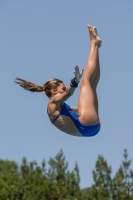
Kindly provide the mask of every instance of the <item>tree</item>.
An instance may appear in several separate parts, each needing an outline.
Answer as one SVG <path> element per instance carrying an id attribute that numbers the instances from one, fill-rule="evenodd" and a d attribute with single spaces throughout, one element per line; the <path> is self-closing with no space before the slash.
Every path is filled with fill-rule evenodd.
<path id="1" fill-rule="evenodd" d="M 84 192 L 88 193 L 88 197 L 87 195 L 88 200 L 133 200 L 133 172 L 130 168 L 131 162 L 131 160 L 128 160 L 128 154 L 126 149 L 124 149 L 124 155 L 123 153 L 124 159 L 120 167 L 116 173 L 115 177 L 113 178 L 111 178 L 111 167 L 109 167 L 106 161 L 103 157 L 104 156 L 98 156 L 95 167 L 95 170 L 93 170 L 93 176 L 94 184 Z"/>
<path id="2" fill-rule="evenodd" d="M 124 149 L 124 154 L 123 152 L 124 161 L 123 159 L 122 163 L 115 176 L 112 183 L 112 199 L 117 200 L 121 199 L 122 200 L 132 200 L 133 198 L 133 172 L 130 168 L 131 162 L 131 160 L 128 160 L 128 154 L 127 149 Z"/>
<path id="3" fill-rule="evenodd" d="M 79 187 L 79 180 L 80 182 L 78 165 L 76 163 L 74 169 L 70 172 L 68 169 L 68 162 L 66 162 L 65 157 L 62 150 L 54 158 L 50 158 L 49 163 L 49 168 L 50 169 L 46 170 L 46 164 L 44 159 L 40 167 L 35 161 L 28 163 L 26 157 L 23 158 L 20 167 L 13 161 L 6 161 L 0 160 L 0 200 L 85 200 Z"/>
<path id="4" fill-rule="evenodd" d="M 26 158 L 24 157 L 20 166 L 16 162 L 12 161 L 4 160 L 0 160 L 0 200 L 133 200 L 133 171 L 130 169 L 131 165 L 131 160 L 128 159 L 128 154 L 126 148 L 123 155 L 124 159 L 118 170 L 113 178 L 111 178 L 111 168 L 108 164 L 104 157 L 99 155 L 95 165 L 95 169 L 92 171 L 94 183 L 91 187 L 81 190 L 79 186 L 80 180 L 79 169 L 77 163 L 75 165 L 73 170 L 71 172 L 68 168 L 68 163 L 66 159 L 62 150 L 54 158 L 50 158 L 48 162 L 48 169 L 46 169 L 46 163 L 44 159 L 39 167 L 36 161 L 28 162 Z"/>
<path id="5" fill-rule="evenodd" d="M 47 177 L 55 183 L 55 192 L 54 196 L 58 199 L 64 199 L 69 200 L 73 199 L 76 200 L 76 198 L 79 200 L 82 198 L 81 192 L 79 186 L 80 179 L 79 176 L 79 169 L 77 164 L 76 163 L 74 169 L 71 173 L 68 169 L 68 162 L 66 162 L 65 157 L 62 150 L 56 155 L 55 159 L 51 158 L 50 157 L 49 163 L 50 167 L 48 172 L 48 176 Z"/>
<path id="6" fill-rule="evenodd" d="M 103 158 L 104 157 L 99 155 L 95 165 L 95 170 L 93 170 L 93 177 L 94 183 L 90 189 L 89 188 L 88 196 L 88 200 L 109 200 L 110 196 L 110 191 L 111 175 L 111 167 L 108 166 L 107 161 Z"/>
<path id="7" fill-rule="evenodd" d="M 17 185 L 19 183 L 18 178 L 18 165 L 13 161 L 4 160 L 0 160 L 0 200 L 7 200 L 11 199 L 12 200 L 15 196 L 15 199 L 19 199 L 17 195 L 16 195 L 18 192 L 18 188 L 14 186 Z M 14 196 L 14 192 L 15 190 L 15 194 Z"/>

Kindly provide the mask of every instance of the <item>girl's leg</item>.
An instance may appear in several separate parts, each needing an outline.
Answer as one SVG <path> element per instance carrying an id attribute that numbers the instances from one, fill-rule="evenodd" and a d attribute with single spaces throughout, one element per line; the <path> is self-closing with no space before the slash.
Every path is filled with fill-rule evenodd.
<path id="1" fill-rule="evenodd" d="M 78 104 L 78 110 L 80 122 L 84 125 L 93 125 L 99 123 L 98 108 L 98 102 L 97 98 L 96 89 L 99 79 L 100 75 L 100 70 L 98 53 L 98 49 L 101 43 L 101 39 L 97 36 L 96 28 L 88 25 L 88 27 L 90 35 L 90 52 L 89 54 L 85 72 L 81 83 L 79 99 Z"/>
<path id="2" fill-rule="evenodd" d="M 99 113 L 98 110 L 98 101 L 96 89 L 100 78 L 100 69 L 99 58 L 99 54 L 98 56 L 97 65 L 97 69 L 96 74 L 92 82 L 92 87 L 94 92 L 95 98 L 95 105 L 97 113 L 98 114 Z"/>
<path id="3" fill-rule="evenodd" d="M 95 105 L 97 113 L 98 114 L 99 113 L 98 110 L 98 100 L 96 90 L 100 77 L 100 66 L 99 57 L 99 53 L 98 51 L 97 64 L 97 70 L 94 78 L 92 82 L 92 87 L 94 92 L 95 98 Z M 97 31 L 95 27 L 94 28 L 96 32 L 97 35 Z"/>

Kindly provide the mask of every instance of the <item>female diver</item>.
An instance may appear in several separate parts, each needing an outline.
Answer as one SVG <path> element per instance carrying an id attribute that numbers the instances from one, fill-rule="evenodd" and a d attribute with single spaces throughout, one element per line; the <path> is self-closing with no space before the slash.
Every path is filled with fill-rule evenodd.
<path id="1" fill-rule="evenodd" d="M 32 92 L 40 92 L 44 91 L 49 99 L 47 110 L 48 115 L 52 124 L 60 130 L 68 134 L 75 136 L 80 136 L 87 137 L 96 135 L 100 129 L 100 121 L 98 111 L 98 102 L 96 90 L 99 81 L 100 75 L 100 70 L 99 57 L 98 50 L 101 45 L 102 40 L 98 37 L 96 28 L 89 25 L 87 25 L 88 27 L 90 38 L 90 52 L 88 58 L 84 75 L 83 74 L 84 69 L 80 71 L 78 65 L 75 66 L 75 73 L 74 71 L 75 77 L 71 81 L 70 85 L 67 89 L 65 85 L 61 80 L 53 78 L 48 81 L 42 86 L 37 85 L 19 78 L 15 78 L 15 83 L 18 84 L 25 89 Z M 78 102 L 78 107 L 71 107 L 65 103 L 68 98 L 73 95 L 76 88 L 81 79 L 82 78 L 80 88 L 80 92 Z"/>

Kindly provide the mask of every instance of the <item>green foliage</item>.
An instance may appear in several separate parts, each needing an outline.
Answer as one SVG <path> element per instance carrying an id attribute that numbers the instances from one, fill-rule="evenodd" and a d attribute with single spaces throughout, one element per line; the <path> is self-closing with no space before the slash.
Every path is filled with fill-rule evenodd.
<path id="1" fill-rule="evenodd" d="M 54 197 L 61 200 L 64 199 L 68 200 L 71 199 L 76 200 L 76 197 L 81 198 L 81 192 L 79 186 L 79 180 L 80 182 L 79 174 L 79 170 L 77 164 L 75 164 L 75 167 L 73 171 L 71 173 L 68 169 L 68 162 L 65 161 L 65 155 L 64 157 L 63 152 L 62 150 L 56 155 L 55 159 L 51 158 L 50 157 L 49 163 L 50 167 L 48 171 L 47 178 L 53 181 L 54 183 L 54 191 L 55 189 Z"/>
<path id="2" fill-rule="evenodd" d="M 128 160 L 128 154 L 126 149 L 124 149 L 124 155 L 123 153 L 124 158 L 124 162 L 123 160 L 122 163 L 115 176 L 112 182 L 112 199 L 117 200 L 121 199 L 124 200 L 126 199 L 131 200 L 129 199 L 133 200 L 133 172 L 130 168 L 131 162 L 131 160 Z"/>
<path id="3" fill-rule="evenodd" d="M 0 200 L 78 200 L 82 199 L 82 195 L 81 191 L 79 187 L 79 171 L 77 163 L 71 173 L 68 169 L 68 164 L 65 160 L 65 157 L 62 150 L 54 158 L 50 158 L 49 163 L 49 168 L 50 169 L 46 170 L 46 165 L 44 160 L 39 167 L 35 161 L 28 163 L 25 157 L 22 159 L 22 163 L 20 167 L 13 161 L 6 161 L 0 160 Z"/>
<path id="4" fill-rule="evenodd" d="M 93 177 L 94 183 L 91 188 L 88 189 L 88 197 L 87 195 L 88 200 L 133 200 L 133 172 L 130 168 L 131 162 L 131 160 L 128 160 L 128 154 L 126 148 L 124 151 L 123 157 L 124 155 L 124 160 L 120 166 L 114 178 L 111 178 L 111 171 L 112 173 L 111 167 L 108 166 L 107 161 L 102 157 L 104 156 L 98 156 L 95 167 L 95 170 L 93 170 Z"/>
<path id="5" fill-rule="evenodd" d="M 110 190 L 111 174 L 111 167 L 108 166 L 107 161 L 102 157 L 104 156 L 98 156 L 98 159 L 95 166 L 95 170 L 93 170 L 93 179 L 95 184 L 93 185 L 92 186 L 88 195 L 88 199 L 91 200 L 109 200 L 110 196 Z"/>
<path id="6" fill-rule="evenodd" d="M 92 171 L 94 183 L 91 187 L 81 190 L 79 186 L 80 180 L 79 169 L 77 163 L 75 165 L 72 171 L 68 170 L 68 164 L 62 150 L 54 158 L 50 158 L 48 162 L 48 169 L 46 168 L 46 164 L 44 159 L 39 167 L 36 161 L 28 163 L 26 158 L 24 157 L 20 166 L 16 162 L 12 161 L 4 160 L 0 160 L 0 200 L 133 200 L 133 172 L 130 168 L 131 164 L 131 160 L 128 160 L 128 154 L 126 148 L 123 155 L 124 159 L 118 170 L 113 178 L 111 178 L 111 168 L 108 164 L 104 157 L 99 155 L 95 165 L 95 169 Z"/>

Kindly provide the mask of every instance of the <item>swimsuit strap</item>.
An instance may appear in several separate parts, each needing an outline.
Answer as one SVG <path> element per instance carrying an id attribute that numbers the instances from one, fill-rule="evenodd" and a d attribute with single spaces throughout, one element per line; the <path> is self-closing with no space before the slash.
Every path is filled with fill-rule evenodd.
<path id="1" fill-rule="evenodd" d="M 60 113 L 57 115 L 53 121 L 50 122 L 53 123 L 57 120 L 57 119 L 62 113 L 62 109 L 61 109 Z M 49 117 L 48 111 L 48 109 L 47 107 L 47 113 Z M 62 108 L 63 108 L 64 104 L 63 104 Z"/>
<path id="2" fill-rule="evenodd" d="M 65 116 L 64 107 L 66 105 L 64 101 L 64 103 L 59 114 L 58 114 L 52 122 L 53 124 L 55 122 L 60 115 L 64 114 Z"/>
<path id="3" fill-rule="evenodd" d="M 72 111 L 72 110 L 69 105 L 64 102 L 64 103 L 59 114 L 58 114 L 52 122 L 50 119 L 51 123 L 53 123 L 57 120 L 60 115 L 64 115 L 70 117 L 72 120 L 73 117 L 77 119 L 78 119 L 78 114 Z M 49 117 L 48 111 L 48 109 L 47 107 L 47 113 Z"/>
<path id="4" fill-rule="evenodd" d="M 57 120 L 56 119 L 62 114 L 59 113 L 55 118 L 53 121 L 50 122 L 53 123 Z"/>

